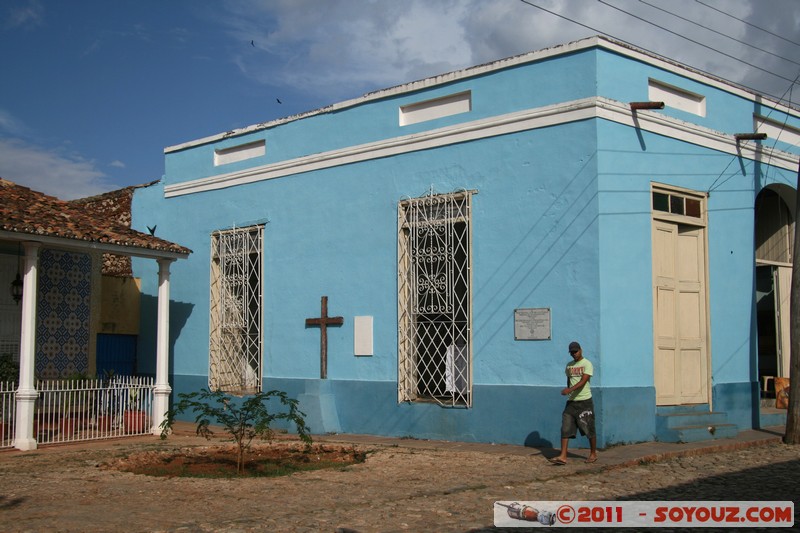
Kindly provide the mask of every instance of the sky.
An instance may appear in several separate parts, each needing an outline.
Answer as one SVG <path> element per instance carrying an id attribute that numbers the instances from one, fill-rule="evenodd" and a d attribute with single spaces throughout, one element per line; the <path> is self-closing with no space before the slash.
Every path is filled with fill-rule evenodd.
<path id="1" fill-rule="evenodd" d="M 1 0 L 0 5 L 0 177 L 65 200 L 89 196 L 158 180 L 163 176 L 165 147 L 319 108 L 378 90 L 603 33 L 800 107 L 800 0 Z"/>

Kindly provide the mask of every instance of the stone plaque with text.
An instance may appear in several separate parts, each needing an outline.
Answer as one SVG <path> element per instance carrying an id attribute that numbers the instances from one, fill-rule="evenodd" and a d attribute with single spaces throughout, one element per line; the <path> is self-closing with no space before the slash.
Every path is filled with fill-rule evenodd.
<path id="1" fill-rule="evenodd" d="M 514 328 L 515 340 L 551 340 L 551 314 L 549 308 L 527 308 L 525 309 L 516 309 L 514 312 Z"/>

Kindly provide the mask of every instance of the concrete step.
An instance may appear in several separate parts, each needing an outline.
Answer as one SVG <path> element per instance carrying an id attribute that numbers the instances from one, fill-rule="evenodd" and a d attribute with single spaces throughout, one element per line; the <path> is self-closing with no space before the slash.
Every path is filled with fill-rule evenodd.
<path id="1" fill-rule="evenodd" d="M 687 443 L 729 438 L 735 437 L 738 433 L 738 428 L 735 424 L 723 423 L 724 424 L 683 426 L 665 429 L 657 433 L 656 440 L 664 442 Z"/>
<path id="2" fill-rule="evenodd" d="M 764 407 L 762 407 L 759 414 L 760 426 L 762 428 L 774 426 L 785 425 L 787 417 L 787 410 Z"/>
<path id="3" fill-rule="evenodd" d="M 656 420 L 657 428 L 672 429 L 680 427 L 695 426 L 709 426 L 723 424 L 727 422 L 727 414 L 723 412 L 712 412 L 706 411 L 704 412 L 693 412 L 662 414 L 658 414 Z"/>
<path id="4" fill-rule="evenodd" d="M 660 407 L 657 412 L 656 421 L 656 440 L 663 442 L 673 442 L 680 443 L 697 442 L 735 437 L 738 433 L 738 427 L 734 424 L 728 423 L 726 413 L 709 411 L 707 403 L 698 405 Z"/>
<path id="5" fill-rule="evenodd" d="M 702 403 L 700 404 L 674 405 L 675 406 L 657 406 L 657 414 L 664 415 L 694 413 L 709 413 L 709 403 Z"/>

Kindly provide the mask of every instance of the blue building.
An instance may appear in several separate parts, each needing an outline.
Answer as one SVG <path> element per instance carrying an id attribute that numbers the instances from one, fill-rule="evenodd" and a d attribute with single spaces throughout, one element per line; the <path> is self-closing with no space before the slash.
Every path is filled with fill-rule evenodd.
<path id="1" fill-rule="evenodd" d="M 591 383 L 598 414 L 598 446 L 661 439 L 681 441 L 716 438 L 783 420 L 761 418 L 762 384 L 785 374 L 789 358 L 781 327 L 791 262 L 800 123 L 798 110 L 711 75 L 609 38 L 595 37 L 399 86 L 302 114 L 166 148 L 165 176 L 159 183 L 134 191 L 133 228 L 157 227 L 160 236 L 193 249 L 191 257 L 174 265 L 171 292 L 171 379 L 173 394 L 210 386 L 238 394 L 278 388 L 299 399 L 314 433 L 339 432 L 548 446 L 558 444 L 568 342 L 578 340 L 596 369 Z M 134 274 L 142 279 L 142 313 L 149 314 L 157 291 L 153 264 L 134 262 Z M 155 343 L 155 332 L 142 320 L 141 350 Z"/>

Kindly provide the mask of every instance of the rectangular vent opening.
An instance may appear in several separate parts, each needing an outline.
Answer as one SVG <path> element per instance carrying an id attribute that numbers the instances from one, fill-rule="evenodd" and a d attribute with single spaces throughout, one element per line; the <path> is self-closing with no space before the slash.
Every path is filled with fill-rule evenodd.
<path id="1" fill-rule="evenodd" d="M 467 112 L 471 111 L 471 91 L 464 92 L 415 103 L 400 107 L 399 112 L 399 122 L 400 126 L 404 126 L 445 117 Z"/>
<path id="2" fill-rule="evenodd" d="M 706 97 L 665 83 L 650 79 L 648 85 L 648 97 L 650 101 L 663 101 L 667 107 L 669 107 L 704 117 L 706 116 Z"/>
<path id="3" fill-rule="evenodd" d="M 214 165 L 217 166 L 246 160 L 262 156 L 266 154 L 265 144 L 265 140 L 258 141 L 222 149 L 215 149 L 214 156 Z"/>
<path id="4" fill-rule="evenodd" d="M 759 115 L 754 115 L 754 123 L 755 131 L 759 133 L 766 133 L 769 139 L 773 141 L 778 141 L 796 146 L 800 146 L 800 129 L 795 128 Z"/>

